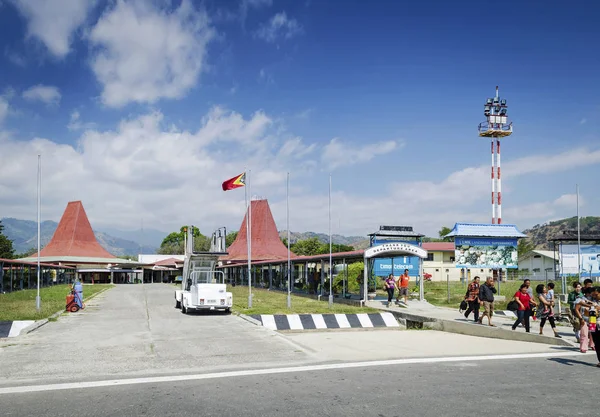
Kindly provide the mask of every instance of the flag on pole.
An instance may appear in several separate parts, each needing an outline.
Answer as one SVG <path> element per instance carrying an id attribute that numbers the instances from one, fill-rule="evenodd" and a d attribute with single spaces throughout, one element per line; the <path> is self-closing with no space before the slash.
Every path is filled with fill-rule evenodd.
<path id="1" fill-rule="evenodd" d="M 236 188 L 243 187 L 246 185 L 246 174 L 245 172 L 237 176 L 227 180 L 222 183 L 222 187 L 223 191 L 231 190 Z"/>

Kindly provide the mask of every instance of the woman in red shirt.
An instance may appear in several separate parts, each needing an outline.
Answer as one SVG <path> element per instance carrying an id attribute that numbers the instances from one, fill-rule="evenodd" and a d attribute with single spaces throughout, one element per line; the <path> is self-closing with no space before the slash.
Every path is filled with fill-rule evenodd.
<path id="1" fill-rule="evenodd" d="M 529 314 L 531 310 L 531 306 L 536 304 L 531 298 L 527 291 L 528 288 L 526 284 L 522 284 L 519 290 L 514 294 L 514 299 L 519 305 L 517 312 L 517 319 L 513 325 L 511 330 L 515 330 L 517 326 L 521 323 L 523 323 L 527 332 L 530 333 L 530 327 Z"/>

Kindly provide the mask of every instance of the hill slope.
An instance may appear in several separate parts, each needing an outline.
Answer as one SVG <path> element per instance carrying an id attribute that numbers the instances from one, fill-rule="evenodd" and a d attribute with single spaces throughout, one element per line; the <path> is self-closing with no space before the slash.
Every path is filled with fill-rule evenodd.
<path id="1" fill-rule="evenodd" d="M 536 225 L 532 228 L 524 231 L 528 236 L 537 249 L 552 250 L 552 243 L 548 241 L 551 238 L 561 234 L 565 231 L 574 231 L 576 234 L 577 226 L 577 216 L 560 220 L 559 220 L 540 225 Z M 589 233 L 600 233 L 600 217 L 589 216 L 580 218 L 580 230 L 582 234 Z"/>

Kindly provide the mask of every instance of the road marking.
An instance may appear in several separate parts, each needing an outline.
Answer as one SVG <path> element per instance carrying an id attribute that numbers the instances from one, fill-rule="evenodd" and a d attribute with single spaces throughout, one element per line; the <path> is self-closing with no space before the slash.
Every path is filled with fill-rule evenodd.
<path id="1" fill-rule="evenodd" d="M 370 318 L 369 318 L 368 314 L 364 313 L 359 313 L 356 315 L 363 328 L 370 328 L 374 327 L 372 323 Z"/>
<path id="2" fill-rule="evenodd" d="M 335 317 L 338 323 L 340 328 L 351 328 L 351 326 L 346 315 L 344 314 L 335 314 Z"/>
<path id="3" fill-rule="evenodd" d="M 276 327 L 274 316 L 272 315 L 261 315 L 261 319 L 264 327 L 265 327 L 272 330 L 277 330 L 277 325 Z"/>
<path id="4" fill-rule="evenodd" d="M 290 314 L 292 315 L 287 315 L 288 322 L 291 330 L 303 330 L 303 326 L 300 320 L 300 318 L 298 314 Z"/>
<path id="5" fill-rule="evenodd" d="M 322 315 L 323 314 L 313 314 L 311 315 L 317 329 L 325 329 L 328 327 L 327 326 Z"/>
<path id="6" fill-rule="evenodd" d="M 67 390 L 142 384 L 152 384 L 215 379 L 224 378 L 293 373 L 367 367 L 377 367 L 395 365 L 445 363 L 502 360 L 526 359 L 539 358 L 555 358 L 586 355 L 579 352 L 561 352 L 476 356 L 441 357 L 425 358 L 414 358 L 390 360 L 354 362 L 333 364 L 313 365 L 264 369 L 233 371 L 216 373 L 137 378 L 66 383 L 42 385 L 23 386 L 0 388 L 0 395 L 7 394 L 17 394 L 50 391 Z M 591 351 L 587 355 L 596 353 Z"/>
<path id="7" fill-rule="evenodd" d="M 390 313 L 382 313 L 381 316 L 388 327 L 399 327 L 399 324 L 395 317 Z"/>

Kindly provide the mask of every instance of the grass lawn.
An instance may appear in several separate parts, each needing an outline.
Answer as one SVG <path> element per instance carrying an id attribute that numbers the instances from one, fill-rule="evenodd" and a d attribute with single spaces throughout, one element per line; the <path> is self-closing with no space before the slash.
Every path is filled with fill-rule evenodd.
<path id="1" fill-rule="evenodd" d="M 239 313 L 250 315 L 255 314 L 283 314 L 338 313 L 374 313 L 379 311 L 371 308 L 363 308 L 335 302 L 339 299 L 334 299 L 333 307 L 329 309 L 327 298 L 323 301 L 317 301 L 316 299 L 300 296 L 292 295 L 292 309 L 287 309 L 287 293 L 278 291 L 269 291 L 262 289 L 252 288 L 253 297 L 252 308 L 247 309 L 248 299 L 248 286 L 228 286 L 227 290 L 232 292 L 233 296 L 233 311 Z"/>
<path id="2" fill-rule="evenodd" d="M 37 290 L 25 290 L 4 294 L 0 294 L 0 321 L 29 320 L 37 320 L 46 318 L 65 308 L 65 299 L 70 290 L 70 285 L 58 285 L 51 287 L 41 288 L 40 293 L 42 310 L 38 313 L 36 310 L 36 301 Z M 113 285 L 107 284 L 97 284 L 93 285 L 84 285 L 84 302 L 91 296 L 107 288 L 113 287 Z"/>

